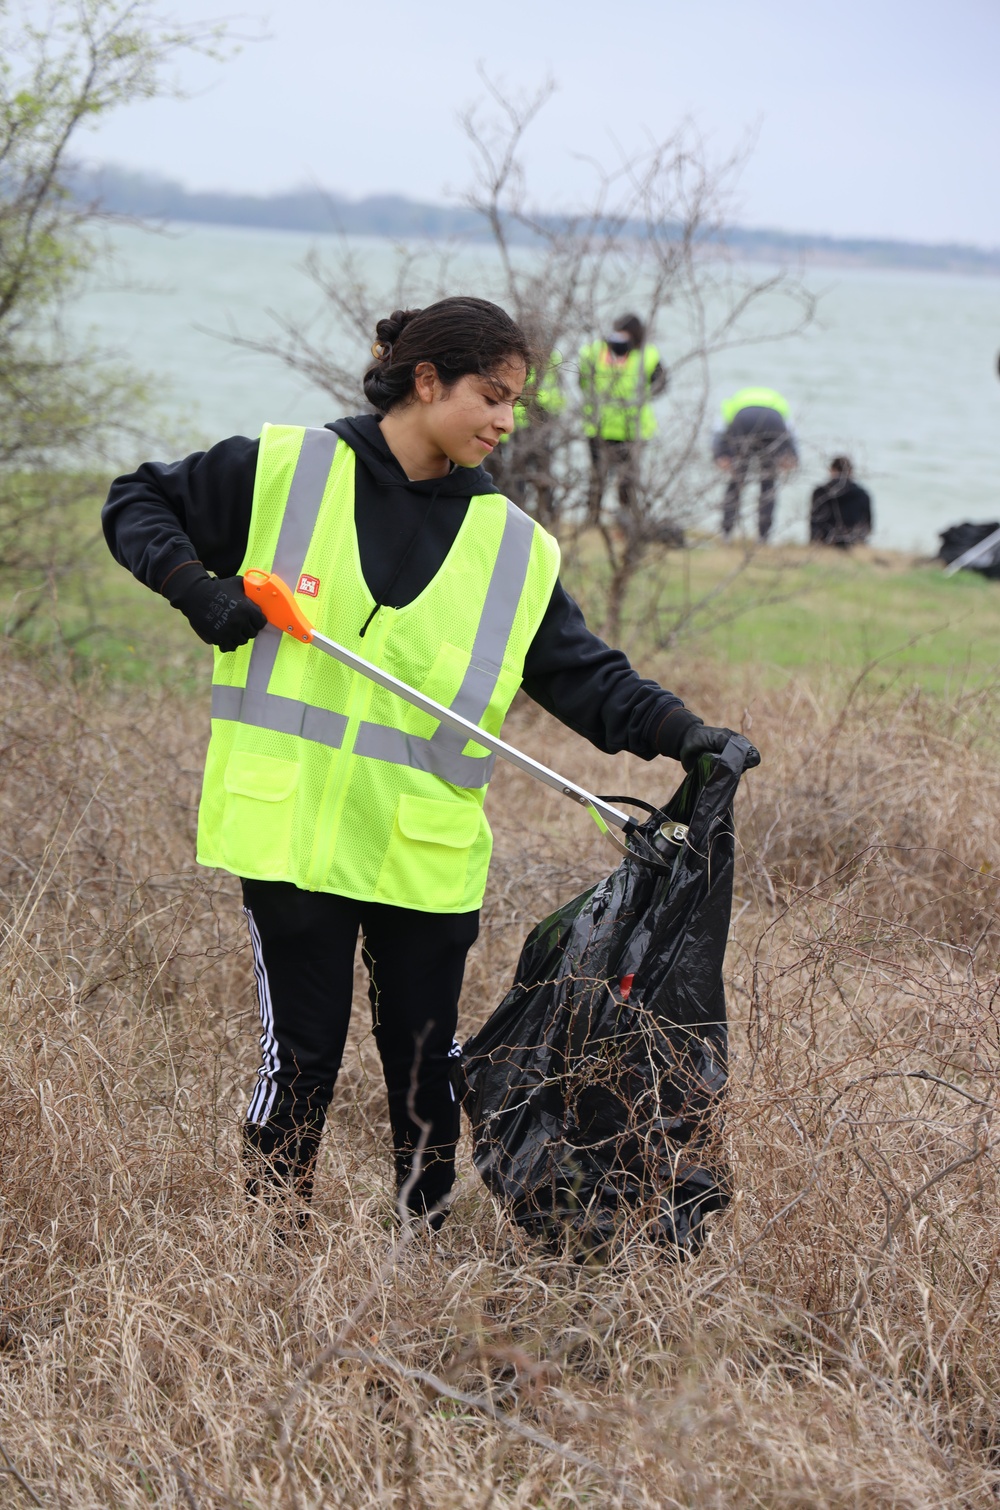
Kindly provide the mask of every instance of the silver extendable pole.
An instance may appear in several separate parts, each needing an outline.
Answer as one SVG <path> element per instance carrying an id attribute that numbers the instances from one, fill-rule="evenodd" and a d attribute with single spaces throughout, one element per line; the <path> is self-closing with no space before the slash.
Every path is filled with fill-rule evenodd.
<path id="1" fill-rule="evenodd" d="M 943 574 L 948 577 L 980 557 L 993 545 L 1000 543 L 1000 527 L 977 544 L 965 552 L 946 567 Z"/>
<path id="2" fill-rule="evenodd" d="M 470 739 L 546 785 L 587 807 L 602 820 L 628 833 L 635 827 L 635 821 L 601 798 L 592 794 L 469 720 L 402 681 L 331 639 L 314 630 L 310 642 L 341 663 Z"/>

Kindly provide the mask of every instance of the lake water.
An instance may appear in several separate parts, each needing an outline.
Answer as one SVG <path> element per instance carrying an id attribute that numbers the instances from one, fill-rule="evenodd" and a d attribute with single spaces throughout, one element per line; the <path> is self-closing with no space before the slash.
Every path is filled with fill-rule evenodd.
<path id="1" fill-rule="evenodd" d="M 804 539 L 810 489 L 824 477 L 827 459 L 839 451 L 854 456 L 857 476 L 875 496 L 877 545 L 931 553 L 939 530 L 960 519 L 1000 519 L 1000 386 L 995 365 L 1000 338 L 1000 280 L 888 270 L 813 268 L 805 276 L 810 288 L 822 296 L 814 326 L 800 336 L 720 354 L 712 363 L 713 405 L 745 382 L 779 387 L 792 404 L 804 464 L 779 501 L 779 532 L 784 539 Z M 256 434 L 265 420 L 318 424 L 337 416 L 334 402 L 272 358 L 236 349 L 222 338 L 227 328 L 267 340 L 272 330 L 268 310 L 307 319 L 317 310 L 318 293 L 300 269 L 304 256 L 322 237 L 238 228 L 178 226 L 157 236 L 128 226 L 111 232 L 115 266 L 79 300 L 72 318 L 149 375 L 171 440 L 151 437 L 147 455 L 179 454 L 231 433 Z M 392 247 L 374 239 L 353 242 L 371 285 L 391 291 L 394 272 Z M 672 357 L 668 319 L 656 337 L 668 366 Z M 471 265 L 467 255 L 456 284 L 467 284 Z M 671 393 L 657 402 L 666 412 Z"/>

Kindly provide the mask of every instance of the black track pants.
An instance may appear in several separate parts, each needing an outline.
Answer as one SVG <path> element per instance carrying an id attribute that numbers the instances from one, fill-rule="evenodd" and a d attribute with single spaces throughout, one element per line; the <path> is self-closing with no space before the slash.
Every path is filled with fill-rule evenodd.
<path id="1" fill-rule="evenodd" d="M 479 913 L 437 914 L 302 890 L 286 882 L 243 880 L 244 905 L 250 929 L 262 1023 L 262 1063 L 247 1115 L 246 1141 L 308 1197 L 319 1138 L 342 1059 L 351 1012 L 355 956 L 359 934 L 368 971 L 373 1028 L 387 1086 L 398 1186 L 408 1178 L 420 1131 L 407 1106 L 415 1076 L 414 1113 L 431 1126 L 422 1171 L 408 1199 L 413 1211 L 428 1210 L 452 1189 L 459 1115 L 452 1074 L 458 1004 L 467 952 L 478 935 Z"/>

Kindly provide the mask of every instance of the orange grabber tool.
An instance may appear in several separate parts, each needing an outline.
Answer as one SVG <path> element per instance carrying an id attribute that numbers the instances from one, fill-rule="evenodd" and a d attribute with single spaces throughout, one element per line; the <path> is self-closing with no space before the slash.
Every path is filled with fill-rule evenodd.
<path id="1" fill-rule="evenodd" d="M 326 653 L 345 666 L 358 673 L 540 781 L 587 808 L 599 828 L 621 852 L 664 870 L 662 859 L 638 832 L 638 821 L 611 805 L 611 799 L 591 794 L 474 723 L 314 629 L 287 584 L 274 574 L 252 569 L 245 572 L 243 579 L 245 594 L 258 605 L 273 628 Z M 673 845 L 682 845 L 688 832 L 684 825 L 670 824 L 663 831 Z M 633 848 L 624 844 L 608 828 L 609 823 L 633 839 Z"/>
<path id="2" fill-rule="evenodd" d="M 280 578 L 272 574 L 252 569 L 245 573 L 243 578 L 244 592 L 261 610 L 270 623 L 282 631 L 306 643 L 311 642 L 314 631 L 291 590 Z"/>

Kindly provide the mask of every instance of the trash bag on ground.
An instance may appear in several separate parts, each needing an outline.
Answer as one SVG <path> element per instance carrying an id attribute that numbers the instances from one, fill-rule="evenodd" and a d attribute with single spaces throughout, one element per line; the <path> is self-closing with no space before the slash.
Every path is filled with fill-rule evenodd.
<path id="1" fill-rule="evenodd" d="M 687 1255 L 700 1247 L 704 1218 L 728 1202 L 728 1182 L 720 1135 L 720 1103 L 727 1081 L 727 1023 L 722 971 L 731 913 L 734 860 L 733 799 L 752 745 L 735 735 L 720 756 L 704 755 L 671 799 L 638 829 L 663 857 L 664 871 L 630 856 L 604 880 L 539 923 L 525 942 L 511 989 L 489 1020 L 463 1047 L 464 1105 L 472 1126 L 475 1166 L 493 1195 L 528 1235 L 558 1245 L 568 1234 L 572 1245 L 587 1251 L 607 1248 L 627 1214 L 637 1218 L 647 1236 Z"/>
<path id="2" fill-rule="evenodd" d="M 977 523 L 964 522 L 941 531 L 938 556 L 946 565 L 956 560 L 966 552 L 979 544 L 1000 528 L 1000 522 Z M 997 542 L 968 564 L 967 569 L 976 571 L 989 578 L 1000 578 L 1000 542 Z"/>

